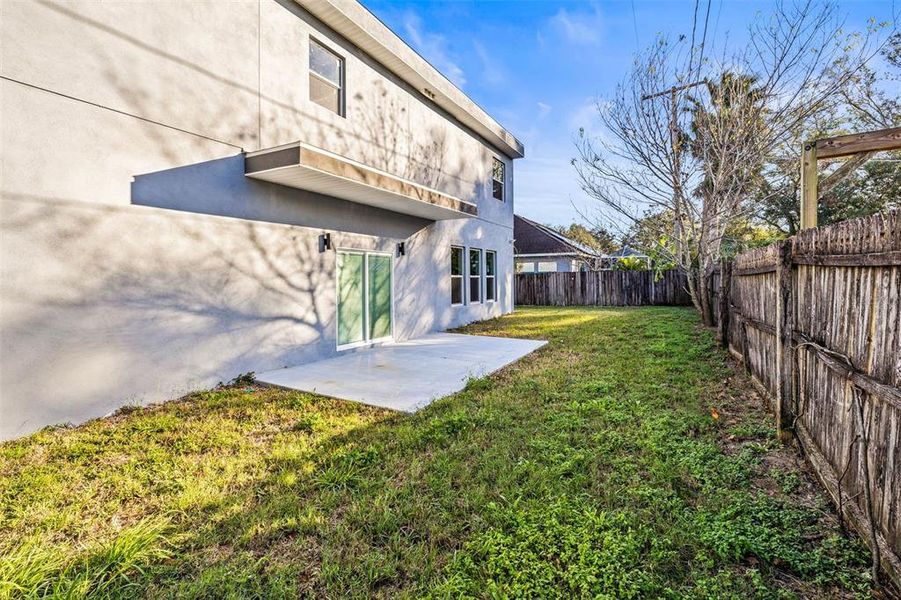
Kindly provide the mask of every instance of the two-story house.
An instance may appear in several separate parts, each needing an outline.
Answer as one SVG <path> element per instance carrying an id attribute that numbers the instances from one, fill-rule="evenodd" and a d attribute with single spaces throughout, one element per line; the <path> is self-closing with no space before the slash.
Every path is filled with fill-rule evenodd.
<path id="1" fill-rule="evenodd" d="M 294 365 L 390 340 L 401 340 L 513 310 L 513 160 L 523 156 L 522 144 L 361 5 L 351 0 L 262 0 L 167 2 L 5 1 L 0 11 L 0 438 L 15 437 L 47 425 L 104 415 L 122 405 L 163 400 L 249 372 Z"/>

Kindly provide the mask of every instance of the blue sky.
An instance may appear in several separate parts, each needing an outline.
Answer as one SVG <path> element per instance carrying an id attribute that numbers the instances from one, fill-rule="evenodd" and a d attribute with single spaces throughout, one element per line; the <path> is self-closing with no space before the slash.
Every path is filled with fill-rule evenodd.
<path id="1" fill-rule="evenodd" d="M 604 2 L 498 1 L 362 0 L 367 7 L 525 144 L 526 158 L 515 162 L 515 212 L 545 223 L 566 224 L 579 219 L 579 211 L 592 213 L 592 204 L 580 190 L 570 161 L 574 154 L 573 140 L 580 126 L 597 131 L 595 101 L 610 94 L 628 70 L 635 50 L 652 42 L 658 33 L 691 35 L 694 1 L 622 1 Z M 769 12 L 770 2 L 712 0 L 709 27 L 716 42 L 742 43 L 748 23 L 760 12 Z M 863 27 L 869 17 L 888 21 L 893 11 L 892 2 L 842 2 L 840 9 L 849 28 Z"/>

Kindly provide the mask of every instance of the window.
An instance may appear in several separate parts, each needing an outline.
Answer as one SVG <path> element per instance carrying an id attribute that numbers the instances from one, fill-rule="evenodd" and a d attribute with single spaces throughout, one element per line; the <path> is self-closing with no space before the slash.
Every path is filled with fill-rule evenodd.
<path id="1" fill-rule="evenodd" d="M 496 300 L 496 252 L 492 251 L 486 251 L 485 256 L 485 266 L 486 270 L 485 285 L 485 293 L 486 301 L 490 301 L 492 302 Z"/>
<path id="2" fill-rule="evenodd" d="M 537 263 L 538 272 L 557 272 L 557 263 L 554 261 L 542 261 Z"/>
<path id="3" fill-rule="evenodd" d="M 522 273 L 535 273 L 535 262 L 517 262 L 517 272 Z"/>
<path id="4" fill-rule="evenodd" d="M 343 88 L 344 76 L 344 60 L 311 38 L 310 43 L 310 57 L 309 61 L 310 73 L 309 77 L 310 95 L 310 100 L 342 116 L 344 108 L 344 92 Z"/>
<path id="5" fill-rule="evenodd" d="M 492 177 L 493 181 L 493 197 L 498 200 L 503 201 L 505 200 L 504 196 L 505 176 L 505 164 L 497 158 L 493 158 L 493 165 Z"/>
<path id="6" fill-rule="evenodd" d="M 464 249 L 461 247 L 451 246 L 451 301 L 452 305 L 460 305 L 464 303 L 463 295 L 464 291 Z"/>
<path id="7" fill-rule="evenodd" d="M 481 283 L 482 267 L 481 263 L 482 257 L 482 253 L 480 249 L 469 248 L 469 299 L 471 303 L 477 303 L 481 301 Z"/>

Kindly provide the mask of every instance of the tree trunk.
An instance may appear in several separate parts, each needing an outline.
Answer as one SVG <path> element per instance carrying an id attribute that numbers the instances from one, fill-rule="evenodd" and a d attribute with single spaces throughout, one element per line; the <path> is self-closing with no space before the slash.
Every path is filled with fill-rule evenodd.
<path id="1" fill-rule="evenodd" d="M 701 309 L 700 309 L 702 320 L 705 326 L 710 327 L 714 327 L 713 308 L 713 304 L 711 294 L 711 269 L 705 266 L 699 269 L 699 285 L 698 283 Z"/>
<path id="2" fill-rule="evenodd" d="M 687 285 L 688 285 L 688 292 L 694 307 L 700 314 L 702 311 L 702 307 L 699 292 L 698 293 L 699 288 L 698 275 L 697 269 L 690 267 L 685 268 Z"/>
<path id="3" fill-rule="evenodd" d="M 731 286 L 732 276 L 732 262 L 724 259 L 720 264 L 719 302 L 717 323 L 718 331 L 718 340 L 721 346 L 727 350 L 729 349 Z"/>

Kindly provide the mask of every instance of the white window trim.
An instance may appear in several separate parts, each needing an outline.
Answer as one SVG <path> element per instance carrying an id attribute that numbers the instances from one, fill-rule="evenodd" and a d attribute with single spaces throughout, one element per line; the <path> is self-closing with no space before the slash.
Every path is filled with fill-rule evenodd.
<path id="1" fill-rule="evenodd" d="M 467 249 L 463 246 L 455 245 L 451 245 L 451 269 L 450 273 L 451 283 L 451 306 L 465 306 L 468 293 L 465 285 L 468 276 L 465 274 L 467 270 Z M 453 249 L 458 249 L 462 252 L 461 261 L 461 269 L 462 271 L 460 275 L 454 275 L 452 270 L 453 254 Z M 461 282 L 461 301 L 457 303 L 453 302 L 453 282 L 454 278 L 460 278 Z"/>
<path id="2" fill-rule="evenodd" d="M 491 175 L 492 187 L 492 198 L 498 201 L 506 202 L 506 195 L 507 187 L 506 183 L 507 167 L 506 163 L 501 159 L 496 156 L 493 156 Z M 502 180 L 497 180 L 494 177 L 494 167 L 495 161 L 501 165 L 502 165 Z M 496 180 L 501 183 L 501 198 L 495 198 L 493 190 L 493 184 Z"/>
<path id="3" fill-rule="evenodd" d="M 343 92 L 343 87 L 336 85 L 334 82 L 311 69 L 310 71 L 310 75 L 318 79 L 329 86 L 336 89 L 340 92 Z M 341 94 L 343 97 L 343 93 Z"/>
<path id="4" fill-rule="evenodd" d="M 466 294 L 469 299 L 469 304 L 480 304 L 484 303 L 484 254 L 483 249 L 474 247 L 468 247 L 466 256 L 467 260 L 466 266 L 467 276 L 467 284 Z M 479 253 L 479 258 L 478 263 L 479 267 L 479 271 L 477 275 L 471 275 L 471 254 L 474 250 Z M 474 278 L 478 280 L 479 290 L 479 300 L 473 301 L 471 297 L 471 282 Z"/>
<path id="5" fill-rule="evenodd" d="M 484 303 L 493 303 L 497 302 L 498 291 L 497 278 L 498 267 L 497 264 L 497 252 L 493 250 L 484 250 L 483 254 L 484 258 L 484 280 L 483 293 L 485 297 Z M 494 256 L 494 267 L 495 275 L 488 275 L 487 270 L 488 261 L 486 260 L 489 253 Z M 492 289 L 493 293 L 493 299 L 487 299 L 487 292 L 489 288 L 488 281 L 489 278 L 493 279 Z"/>
<path id="6" fill-rule="evenodd" d="M 311 90 L 308 89 L 308 100 L 314 105 L 327 111 L 332 114 L 336 114 L 342 118 L 346 117 L 346 60 L 344 56 L 333 49 L 327 44 L 313 36 L 309 36 L 308 55 L 308 71 L 311 76 L 315 76 L 317 79 L 338 90 L 339 106 L 339 110 L 337 113 L 326 107 L 312 100 L 311 96 Z M 320 47 L 334 56 L 339 60 L 340 68 L 340 74 L 339 78 L 340 84 L 336 86 L 334 82 L 318 73 L 313 70 L 310 64 L 310 55 L 314 44 Z"/>
<path id="7" fill-rule="evenodd" d="M 337 265 L 337 253 L 362 255 L 364 259 L 363 271 L 364 275 L 364 338 L 368 338 L 369 332 L 369 290 L 368 279 L 369 255 L 389 256 L 391 287 L 391 330 L 389 335 L 379 338 L 364 340 L 336 346 L 337 351 L 342 351 L 360 347 L 371 346 L 393 341 L 395 330 L 395 294 L 394 257 L 392 253 L 388 252 L 365 250 L 353 248 L 336 248 L 335 288 L 336 292 L 335 317 L 335 340 L 339 340 L 340 330 L 340 314 L 338 310 L 338 293 L 340 282 L 340 274 Z"/>

